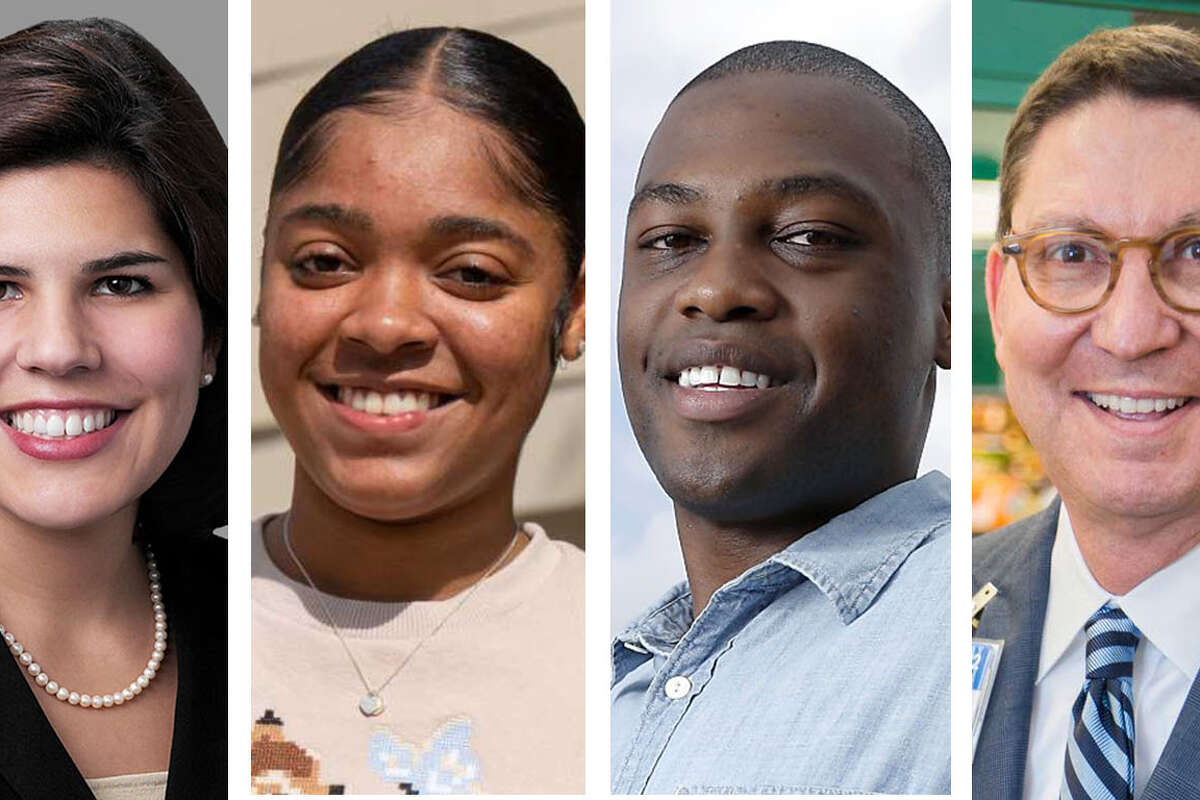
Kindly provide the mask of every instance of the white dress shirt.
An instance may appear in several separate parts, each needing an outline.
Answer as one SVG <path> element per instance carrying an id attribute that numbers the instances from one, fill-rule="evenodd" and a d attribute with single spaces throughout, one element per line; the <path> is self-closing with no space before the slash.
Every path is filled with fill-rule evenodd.
<path id="1" fill-rule="evenodd" d="M 1097 583 L 1081 555 L 1065 506 L 1061 510 L 1052 554 L 1046 616 L 1034 694 L 1024 782 L 1025 800 L 1057 800 L 1063 780 L 1066 744 L 1073 724 L 1072 708 L 1085 680 L 1086 644 L 1084 626 L 1089 617 L 1110 599 L 1123 610 L 1143 634 L 1133 663 L 1135 797 L 1144 789 L 1170 735 L 1200 665 L 1200 631 L 1195 620 L 1200 619 L 1200 547 L 1196 547 L 1122 596 L 1109 594 Z"/>

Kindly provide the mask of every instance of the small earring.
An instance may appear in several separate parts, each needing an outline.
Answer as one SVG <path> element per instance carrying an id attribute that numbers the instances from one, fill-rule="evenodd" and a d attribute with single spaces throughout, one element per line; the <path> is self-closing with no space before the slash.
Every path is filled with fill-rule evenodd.
<path id="1" fill-rule="evenodd" d="M 214 374 L 207 372 L 201 374 L 201 386 L 206 387 L 212 384 L 214 380 Z"/>
<path id="2" fill-rule="evenodd" d="M 577 351 L 577 357 L 583 357 L 585 352 L 585 340 L 581 339 L 578 346 Z"/>

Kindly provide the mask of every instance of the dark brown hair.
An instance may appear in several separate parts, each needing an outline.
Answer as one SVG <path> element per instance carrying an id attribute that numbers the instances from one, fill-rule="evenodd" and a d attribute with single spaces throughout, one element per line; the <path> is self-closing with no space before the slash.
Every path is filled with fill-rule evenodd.
<path id="1" fill-rule="evenodd" d="M 1062 52 L 1032 85 L 1019 106 L 1005 141 L 1000 174 L 1000 206 L 997 237 L 1010 233 L 1013 204 L 1020 187 L 1021 170 L 1039 134 L 1048 122 L 1084 103 L 1107 94 L 1117 94 L 1139 99 L 1177 101 L 1200 109 L 1200 37 L 1196 33 L 1168 25 L 1147 25 L 1094 32 Z"/>
<path id="2" fill-rule="evenodd" d="M 0 171 L 83 162 L 111 169 L 129 177 L 148 200 L 164 230 L 185 257 L 199 303 L 207 346 L 216 350 L 224 337 L 226 316 L 227 201 L 227 149 L 217 128 L 191 85 L 157 49 L 125 24 L 105 19 L 47 21 L 0 39 Z M 150 531 L 209 530 L 225 523 L 227 411 L 225 356 L 220 352 L 215 383 L 201 392 L 197 411 L 184 444 L 167 470 L 140 500 L 139 521 Z"/>

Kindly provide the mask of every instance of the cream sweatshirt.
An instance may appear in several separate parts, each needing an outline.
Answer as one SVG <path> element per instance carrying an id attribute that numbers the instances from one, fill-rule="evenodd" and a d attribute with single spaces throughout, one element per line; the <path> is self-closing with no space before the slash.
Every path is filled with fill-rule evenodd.
<path id="1" fill-rule="evenodd" d="M 266 555 L 261 521 L 253 526 L 252 585 L 252 785 L 254 793 L 358 794 L 581 793 L 584 788 L 584 554 L 572 545 L 552 540 L 535 524 L 524 525 L 532 541 L 509 563 L 487 579 L 422 647 L 381 694 L 386 708 L 380 716 L 367 717 L 358 709 L 364 690 L 352 664 L 323 615 L 314 590 L 285 576 Z M 368 681 L 377 687 L 461 600 L 401 603 L 366 602 L 322 595 Z"/>

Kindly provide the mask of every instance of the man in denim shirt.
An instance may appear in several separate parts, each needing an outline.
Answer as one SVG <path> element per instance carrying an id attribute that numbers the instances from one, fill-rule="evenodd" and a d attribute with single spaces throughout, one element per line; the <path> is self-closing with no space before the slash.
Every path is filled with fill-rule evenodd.
<path id="1" fill-rule="evenodd" d="M 688 84 L 670 105 L 645 152 L 628 218 L 617 338 L 623 390 L 634 432 L 655 474 L 674 502 L 687 578 L 620 634 L 613 646 L 612 787 L 615 793 L 917 793 L 949 791 L 949 482 L 939 473 L 914 480 L 934 401 L 936 365 L 949 366 L 949 159 L 937 132 L 907 97 L 866 65 L 835 50 L 798 42 L 774 42 L 747 47 L 723 59 Z"/>

